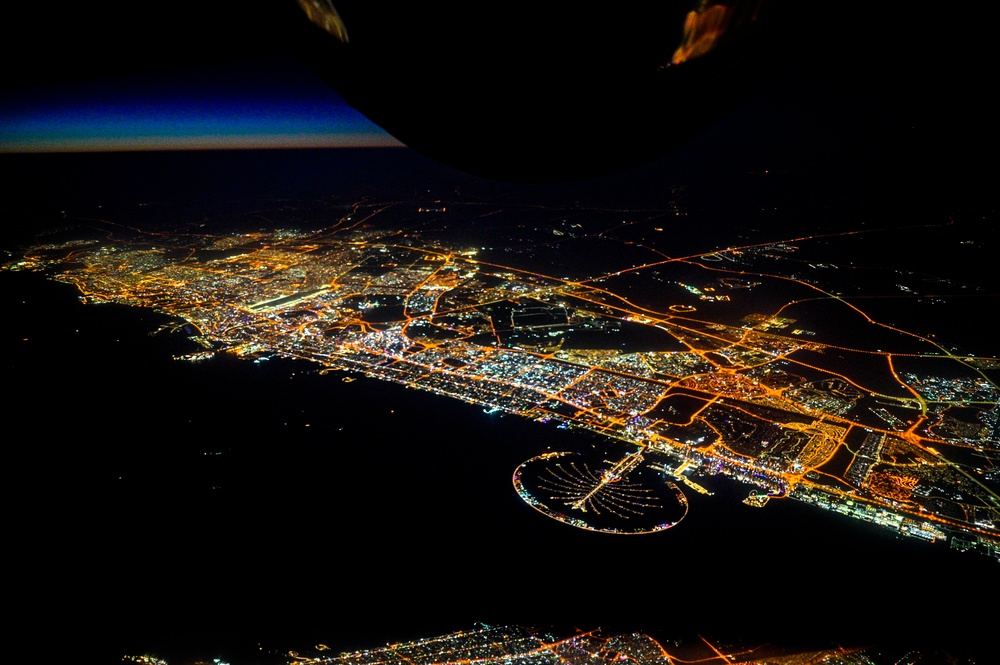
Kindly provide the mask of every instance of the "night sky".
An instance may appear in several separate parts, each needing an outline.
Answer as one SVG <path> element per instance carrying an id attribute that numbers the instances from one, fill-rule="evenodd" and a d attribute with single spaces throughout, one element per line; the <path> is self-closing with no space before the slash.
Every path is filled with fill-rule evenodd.
<path id="1" fill-rule="evenodd" d="M 386 145 L 395 143 L 345 106 L 342 100 L 411 147 L 460 170 L 512 179 L 565 179 L 627 169 L 670 152 L 736 112 L 764 113 L 813 106 L 826 116 L 781 117 L 784 126 L 802 125 L 803 140 L 831 138 L 844 123 L 854 123 L 890 153 L 905 148 L 928 162 L 981 179 L 979 166 L 997 140 L 988 105 L 992 28 L 971 9 L 939 8 L 902 9 L 870 3 L 797 3 L 786 0 L 732 0 L 737 9 L 757 8 L 759 20 L 725 47 L 684 67 L 664 67 L 678 46 L 686 2 L 655 9 L 606 9 L 600 15 L 514 2 L 458 10 L 431 2 L 402 8 L 379 2 L 337 2 L 350 42 L 342 44 L 307 21 L 294 0 L 236 9 L 229 3 L 184 1 L 158 5 L 59 2 L 17 7 L 7 24 L 19 37 L 5 40 L 0 53 L 7 65 L 0 102 L 0 151 L 173 148 L 188 147 Z M 775 106 L 746 108 L 746 102 L 762 97 Z M 767 132 L 771 120 L 761 115 L 761 133 Z"/>
<path id="2" fill-rule="evenodd" d="M 0 114 L 0 152 L 41 152 L 211 149 L 215 148 L 384 147 L 400 144 L 343 102 L 336 93 L 297 61 L 278 58 L 242 64 L 224 64 L 178 72 L 165 72 L 147 76 L 130 74 L 84 82 L 56 83 L 25 89 L 9 96 Z"/>

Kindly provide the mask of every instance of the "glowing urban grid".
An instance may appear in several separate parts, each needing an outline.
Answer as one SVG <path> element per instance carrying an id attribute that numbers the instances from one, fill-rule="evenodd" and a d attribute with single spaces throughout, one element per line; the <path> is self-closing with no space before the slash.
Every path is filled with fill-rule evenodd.
<path id="1" fill-rule="evenodd" d="M 317 362 L 326 371 L 346 371 L 459 399 L 493 410 L 602 434 L 622 453 L 572 457 L 570 451 L 542 454 L 518 468 L 513 483 L 523 499 L 546 515 L 577 527 L 627 534 L 667 529 L 686 515 L 687 501 L 677 484 L 706 493 L 704 477 L 720 473 L 756 486 L 745 502 L 763 507 L 769 500 L 791 498 L 920 538 L 1000 557 L 998 358 L 963 355 L 936 338 L 882 323 L 864 305 L 883 284 L 858 278 L 846 294 L 838 265 L 797 258 L 822 240 L 849 240 L 861 230 L 794 238 L 685 256 L 670 256 L 648 242 L 624 243 L 652 257 L 592 276 L 552 274 L 531 255 L 502 264 L 485 247 L 454 245 L 417 224 L 382 220 L 401 205 L 358 203 L 331 226 L 315 232 L 286 229 L 225 234 L 145 232 L 109 222 L 93 222 L 107 238 L 40 243 L 6 265 L 9 270 L 49 270 L 53 279 L 76 285 L 86 303 L 111 302 L 154 309 L 179 318 L 202 348 L 183 359 L 200 362 L 222 352 L 250 359 L 277 356 Z M 916 278 L 895 276 L 894 295 L 925 303 L 943 297 L 917 293 Z M 551 237 L 607 241 L 608 236 L 564 224 L 542 230 Z M 849 346 L 828 335 L 823 323 L 859 331 Z M 443 206 L 401 213 L 437 221 L 449 214 Z M 798 321 L 804 305 L 827 306 L 826 317 Z"/>

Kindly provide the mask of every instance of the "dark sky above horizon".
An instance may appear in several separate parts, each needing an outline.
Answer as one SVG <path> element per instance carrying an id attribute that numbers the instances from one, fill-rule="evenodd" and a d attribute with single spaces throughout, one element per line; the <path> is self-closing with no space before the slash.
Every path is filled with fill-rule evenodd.
<path id="1" fill-rule="evenodd" d="M 286 56 L 209 66 L 194 67 L 185 71 L 134 73 L 82 81 L 45 83 L 10 92 L 0 105 L 0 152 L 83 152 L 153 150 L 295 148 L 380 147 L 400 146 L 399 142 L 344 102 L 345 101 L 298 60 Z"/>
<path id="2" fill-rule="evenodd" d="M 782 124 L 813 123 L 804 129 L 821 138 L 858 127 L 894 151 L 906 126 L 916 136 L 917 150 L 955 170 L 977 171 L 981 152 L 997 144 L 986 102 L 992 28 L 970 10 L 898 9 L 862 3 L 795 3 L 767 0 L 762 4 L 772 18 L 757 42 L 684 79 L 630 80 L 634 58 L 667 58 L 678 41 L 677 24 L 659 30 L 639 24 L 660 16 L 636 10 L 608 10 L 594 17 L 516 3 L 456 11 L 432 4 L 403 10 L 382 2 L 335 2 L 352 38 L 349 45 L 311 42 L 316 32 L 293 0 L 237 9 L 230 3 L 183 0 L 165 5 L 52 3 L 17 7 L 10 19 L 21 39 L 4 41 L 0 54 L 11 66 L 0 91 L 0 151 L 399 145 L 383 128 L 418 150 L 458 168 L 516 178 L 534 162 L 551 163 L 551 170 L 525 171 L 526 177 L 574 176 L 573 162 L 587 162 L 581 173 L 598 172 L 605 154 L 611 171 L 634 166 L 680 146 L 759 95 L 793 110 L 809 103 L 823 113 L 782 117 Z M 761 132 L 769 131 L 769 118 L 762 118 Z"/>

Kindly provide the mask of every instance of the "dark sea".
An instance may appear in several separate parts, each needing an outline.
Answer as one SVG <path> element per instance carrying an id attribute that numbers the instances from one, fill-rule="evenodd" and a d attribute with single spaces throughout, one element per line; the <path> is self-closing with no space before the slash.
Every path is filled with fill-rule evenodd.
<path id="1" fill-rule="evenodd" d="M 666 640 L 706 636 L 725 644 L 772 643 L 791 646 L 882 645 L 978 650 L 994 637 L 1000 572 L 997 561 L 906 538 L 799 503 L 774 500 L 761 510 L 741 503 L 750 488 L 723 478 L 704 478 L 714 497 L 687 492 L 691 510 L 681 523 L 663 532 L 632 537 L 592 533 L 558 524 L 525 504 L 512 489 L 512 473 L 521 462 L 547 450 L 582 450 L 602 443 L 595 434 L 493 413 L 445 397 L 279 358 L 257 362 L 221 357 L 197 364 L 172 359 L 195 348 L 183 334 L 149 334 L 170 319 L 154 312 L 115 305 L 82 305 L 74 288 L 33 273 L 2 273 L 0 279 L 4 337 L 6 494 L 11 576 L 31 589 L 17 604 L 51 634 L 63 636 L 82 662 L 114 663 L 125 654 L 156 653 L 173 664 L 221 657 L 236 665 L 273 662 L 273 654 L 325 644 L 336 650 L 351 650 L 470 628 L 479 622 L 646 632 Z M 5 157 L 4 250 L 91 217 L 150 227 L 203 223 L 219 231 L 298 220 L 321 225 L 324 215 L 352 200 L 423 196 L 516 197 L 529 202 L 572 196 L 591 204 L 602 196 L 657 207 L 670 181 L 695 189 L 709 167 L 656 165 L 615 180 L 550 186 L 484 182 L 397 150 L 350 152 L 184 153 Z M 749 171 L 736 164 L 712 182 L 728 191 L 726 218 L 738 217 L 741 195 L 757 203 L 763 192 L 738 177 Z M 783 238 L 793 219 L 754 220 L 756 232 Z M 723 247 L 735 229 L 723 227 L 718 240 Z"/>

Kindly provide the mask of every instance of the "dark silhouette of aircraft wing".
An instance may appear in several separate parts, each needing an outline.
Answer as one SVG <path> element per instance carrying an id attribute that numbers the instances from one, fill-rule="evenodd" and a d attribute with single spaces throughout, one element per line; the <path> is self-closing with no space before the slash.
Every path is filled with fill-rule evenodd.
<path id="1" fill-rule="evenodd" d="M 42 80 L 69 80 L 297 53 L 355 108 L 412 148 L 457 169 L 495 178 L 546 181 L 576 179 L 624 170 L 666 154 L 725 117 L 757 91 L 795 81 L 829 81 L 861 99 L 870 91 L 962 129 L 955 141 L 975 141 L 984 107 L 992 24 L 971 6 L 906 6 L 856 0 L 673 0 L 593 6 L 562 2 L 393 3 L 382 0 L 283 0 L 264 5 L 178 0 L 167 5 L 57 2 L 16 6 L 8 22 L 21 36 L 1 46 L 7 87 Z"/>

